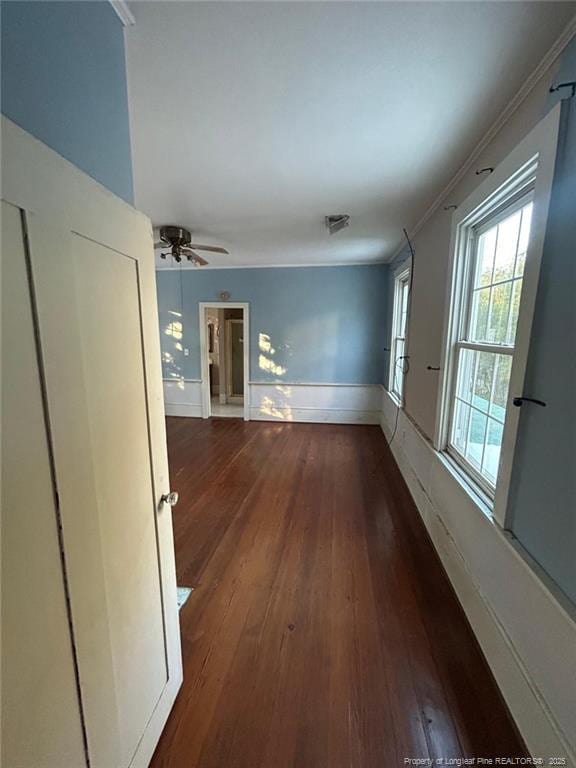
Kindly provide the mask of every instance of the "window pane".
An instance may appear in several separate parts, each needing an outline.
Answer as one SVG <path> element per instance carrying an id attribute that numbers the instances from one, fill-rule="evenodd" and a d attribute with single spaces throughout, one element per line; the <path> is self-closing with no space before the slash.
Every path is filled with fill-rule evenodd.
<path id="1" fill-rule="evenodd" d="M 485 340 L 492 343 L 506 343 L 507 339 L 508 321 L 511 298 L 511 283 L 505 283 L 493 287 L 492 291 L 488 325 L 488 338 Z"/>
<path id="2" fill-rule="evenodd" d="M 471 403 L 472 399 L 473 385 L 475 373 L 476 357 L 476 352 L 467 349 L 460 350 L 457 384 L 457 396 L 466 402 Z"/>
<path id="3" fill-rule="evenodd" d="M 503 422 L 505 417 L 506 407 L 508 396 L 512 357 L 508 355 L 497 355 L 498 360 L 497 364 L 492 397 L 492 402 L 490 408 L 490 415 Z"/>
<path id="4" fill-rule="evenodd" d="M 400 398 L 402 396 L 403 388 L 404 366 L 406 362 L 402 359 L 404 352 L 405 342 L 403 338 L 396 338 L 394 347 L 395 351 L 395 358 L 393 364 L 394 375 L 392 389 Z"/>
<path id="5" fill-rule="evenodd" d="M 494 484 L 497 478 L 501 449 L 503 430 L 503 424 L 488 418 L 488 426 L 483 460 L 482 473 Z"/>
<path id="6" fill-rule="evenodd" d="M 401 302 L 401 313 L 402 317 L 401 322 L 401 328 L 403 334 L 405 330 L 408 301 L 409 285 L 407 280 L 402 283 Z"/>
<path id="7" fill-rule="evenodd" d="M 514 274 L 514 268 L 517 249 L 519 232 L 521 220 L 521 211 L 518 211 L 498 224 L 496 252 L 492 282 L 495 283 L 512 278 Z"/>
<path id="8" fill-rule="evenodd" d="M 455 414 L 454 417 L 451 442 L 463 456 L 464 455 L 466 446 L 466 440 L 468 429 L 468 423 L 471 409 L 468 405 L 459 400 L 456 400 Z"/>
<path id="9" fill-rule="evenodd" d="M 508 394 L 512 357 L 511 355 L 474 350 L 460 349 L 451 437 L 451 445 L 477 470 L 484 476 L 489 483 L 494 484 L 496 480 Z"/>
<path id="10" fill-rule="evenodd" d="M 405 360 L 398 360 L 405 355 L 405 340 L 409 292 L 409 273 L 404 273 L 396 277 L 394 285 L 394 307 L 392 341 L 391 348 L 389 382 L 390 390 L 402 399 Z"/>
<path id="11" fill-rule="evenodd" d="M 474 291 L 473 296 L 473 300 L 471 322 L 471 328 L 469 336 L 469 340 L 474 341 L 479 341 L 486 340 L 487 336 L 487 326 L 491 287 L 479 289 Z"/>
<path id="12" fill-rule="evenodd" d="M 465 456 L 469 462 L 479 470 L 481 469 L 483 452 L 487 421 L 487 417 L 474 409 L 471 410 L 468 436 L 468 440 L 466 448 Z"/>
<path id="13" fill-rule="evenodd" d="M 490 404 L 495 362 L 495 355 L 491 353 L 476 352 L 478 359 L 474 384 L 474 395 L 472 404 L 483 412 L 488 413 Z"/>
<path id="14" fill-rule="evenodd" d="M 474 287 L 489 285 L 492 281 L 492 276 L 496 238 L 497 226 L 482 234 L 478 239 L 477 252 L 477 267 Z"/>

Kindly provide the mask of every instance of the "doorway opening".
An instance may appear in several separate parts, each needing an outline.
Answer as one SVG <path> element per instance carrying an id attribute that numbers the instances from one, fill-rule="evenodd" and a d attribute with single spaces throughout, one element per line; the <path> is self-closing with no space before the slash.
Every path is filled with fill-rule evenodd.
<path id="1" fill-rule="evenodd" d="M 249 419 L 248 375 L 249 365 L 249 346 L 248 303 L 216 302 L 212 303 L 200 302 L 199 312 L 202 370 L 202 418 L 225 417 Z"/>

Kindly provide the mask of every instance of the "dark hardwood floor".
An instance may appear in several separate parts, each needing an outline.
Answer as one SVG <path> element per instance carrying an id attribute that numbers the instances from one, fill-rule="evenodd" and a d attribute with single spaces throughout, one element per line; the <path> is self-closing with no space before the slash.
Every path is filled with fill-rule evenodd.
<path id="1" fill-rule="evenodd" d="M 178 583 L 195 587 L 181 614 L 185 680 L 151 764 L 155 768 L 354 768 L 403 766 L 405 758 L 522 756 L 526 754 L 378 426 L 339 426 L 168 418 L 171 487 L 181 492 L 174 519 Z"/>

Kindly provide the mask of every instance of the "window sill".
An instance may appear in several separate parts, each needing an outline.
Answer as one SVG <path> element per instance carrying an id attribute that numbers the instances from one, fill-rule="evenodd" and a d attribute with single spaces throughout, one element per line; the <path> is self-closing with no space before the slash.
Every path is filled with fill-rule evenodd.
<path id="1" fill-rule="evenodd" d="M 455 460 L 445 451 L 436 451 L 437 456 L 447 470 L 456 481 L 479 510 L 492 521 L 494 521 L 493 512 L 493 500 L 487 496 L 483 489 L 469 477 Z"/>
<path id="2" fill-rule="evenodd" d="M 402 399 L 397 396 L 393 391 L 389 390 L 387 390 L 387 392 L 390 398 L 393 402 L 395 406 L 401 409 L 403 409 L 404 405 Z"/>

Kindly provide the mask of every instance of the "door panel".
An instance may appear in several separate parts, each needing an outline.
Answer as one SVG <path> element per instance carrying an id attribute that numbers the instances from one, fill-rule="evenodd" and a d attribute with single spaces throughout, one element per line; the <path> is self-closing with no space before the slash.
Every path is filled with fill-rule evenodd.
<path id="1" fill-rule="evenodd" d="M 232 362 L 232 395 L 243 396 L 243 382 L 244 378 L 243 373 L 243 325 L 242 321 L 231 321 L 231 328 Z"/>
<path id="2" fill-rule="evenodd" d="M 53 428 L 54 458 L 62 515 L 63 529 L 90 758 L 93 768 L 126 768 L 131 765 L 135 752 L 169 679 L 159 557 L 144 357 L 138 261 L 97 243 L 56 227 L 32 214 L 29 219 L 34 284 L 40 320 L 41 347 L 47 373 L 46 387 Z"/>
<path id="3" fill-rule="evenodd" d="M 244 347 L 243 343 L 244 331 L 244 325 L 243 320 L 235 319 L 226 319 L 227 370 L 227 377 L 228 381 L 227 390 L 227 394 L 232 397 L 242 397 L 244 394 Z"/>
<path id="4" fill-rule="evenodd" d="M 10 768 L 79 768 L 86 765 L 72 647 L 67 615 L 65 589 L 59 549 L 57 513 L 50 465 L 22 229 L 19 209 L 2 202 L 2 494 L 2 748 L 0 763 Z"/>
<path id="5" fill-rule="evenodd" d="M 71 366 L 82 363 L 90 432 L 95 487 L 97 498 L 110 637 L 119 722 L 121 756 L 120 765 L 128 765 L 146 725 L 168 679 L 167 672 L 155 522 L 156 508 L 153 492 L 143 359 L 137 261 L 81 237 L 72 235 L 72 248 L 78 300 L 82 361 L 70 360 Z"/>

